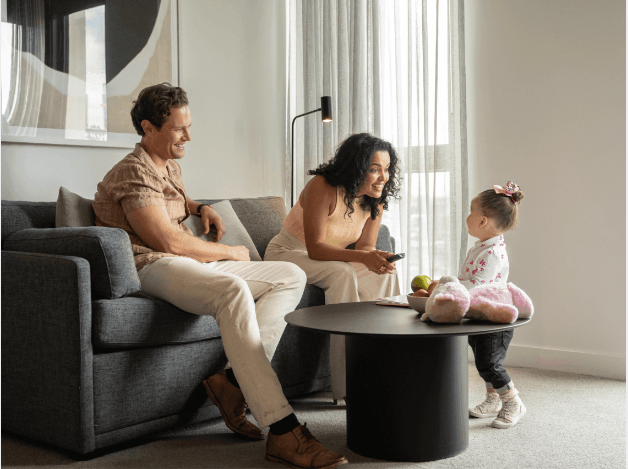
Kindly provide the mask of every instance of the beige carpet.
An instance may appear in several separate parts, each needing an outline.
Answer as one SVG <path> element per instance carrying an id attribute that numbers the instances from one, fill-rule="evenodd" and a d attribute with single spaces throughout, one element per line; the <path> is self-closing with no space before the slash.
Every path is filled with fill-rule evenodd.
<path id="1" fill-rule="evenodd" d="M 580 375 L 523 368 L 510 368 L 509 372 L 528 410 L 527 414 L 516 427 L 508 430 L 490 428 L 490 420 L 471 419 L 469 448 L 463 454 L 448 459 L 426 463 L 394 463 L 365 458 L 350 451 L 346 446 L 345 407 L 331 405 L 329 394 L 319 393 L 291 401 L 301 422 L 305 422 L 319 440 L 333 450 L 346 456 L 354 468 L 384 468 L 401 467 L 424 468 L 626 468 L 626 382 Z M 78 461 L 71 459 L 68 452 L 5 432 L 2 436 L 2 466 L 9 468 L 148 468 L 275 468 L 285 467 L 264 460 L 264 442 L 248 442 L 232 434 L 221 421 L 212 421 L 158 434 L 98 452 L 92 460 Z M 483 400 L 483 383 L 471 365 L 469 371 L 469 401 L 472 406 Z"/>

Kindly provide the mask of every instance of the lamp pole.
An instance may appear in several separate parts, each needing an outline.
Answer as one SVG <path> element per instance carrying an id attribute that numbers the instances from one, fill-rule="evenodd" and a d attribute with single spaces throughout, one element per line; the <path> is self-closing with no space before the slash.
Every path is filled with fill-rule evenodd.
<path id="1" fill-rule="evenodd" d="M 296 176 L 296 167 L 294 155 L 294 125 L 297 118 L 302 117 L 322 110 L 322 122 L 332 122 L 331 103 L 331 97 L 327 96 L 323 96 L 321 99 L 321 108 L 301 114 L 293 118 L 292 122 L 291 151 L 292 170 L 291 187 L 291 207 L 295 206 L 296 192 L 296 188 L 295 184 Z"/>

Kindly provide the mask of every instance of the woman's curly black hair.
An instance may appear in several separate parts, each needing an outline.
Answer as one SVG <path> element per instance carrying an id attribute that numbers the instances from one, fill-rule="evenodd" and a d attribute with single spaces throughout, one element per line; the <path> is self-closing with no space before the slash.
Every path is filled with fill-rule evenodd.
<path id="1" fill-rule="evenodd" d="M 188 100 L 186 92 L 181 87 L 176 87 L 166 82 L 164 83 L 147 87 L 140 92 L 137 100 L 133 101 L 133 107 L 130 113 L 132 118 L 133 125 L 139 135 L 144 137 L 145 133 L 141 125 L 142 120 L 149 120 L 159 131 L 170 115 L 172 108 L 178 108 L 188 104 Z"/>
<path id="2" fill-rule="evenodd" d="M 380 198 L 373 198 L 364 194 L 359 205 L 365 210 L 370 210 L 372 220 L 379 214 L 379 205 L 383 203 L 383 209 L 388 210 L 389 197 L 399 198 L 398 193 L 400 189 L 399 162 L 395 149 L 390 143 L 366 133 L 352 134 L 340 144 L 334 156 L 329 162 L 321 164 L 318 168 L 308 171 L 309 175 L 322 175 L 328 183 L 335 187 L 342 186 L 345 191 L 344 201 L 347 207 L 345 214 L 350 216 L 354 211 L 353 203 L 357 196 L 358 188 L 366 178 L 374 155 L 377 151 L 387 151 L 390 157 L 389 178 L 385 185 Z"/>

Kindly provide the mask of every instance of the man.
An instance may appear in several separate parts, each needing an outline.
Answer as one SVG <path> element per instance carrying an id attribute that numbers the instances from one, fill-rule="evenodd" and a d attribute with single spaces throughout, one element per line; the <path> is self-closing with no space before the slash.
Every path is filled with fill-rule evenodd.
<path id="1" fill-rule="evenodd" d="M 333 468 L 348 462 L 345 458 L 326 449 L 298 421 L 286 399 L 270 362 L 285 327 L 284 316 L 298 305 L 306 283 L 306 276 L 296 265 L 285 262 L 252 262 L 245 246 L 228 246 L 206 241 L 194 236 L 183 222 L 190 215 L 201 216 L 205 234 L 215 225 L 216 240 L 220 240 L 228 228 L 211 206 L 193 201 L 185 193 L 178 160 L 184 157 L 186 143 L 191 140 L 190 129 L 192 122 L 186 93 L 180 88 L 166 83 L 145 88 L 141 91 L 131 111 L 132 123 L 142 139 L 132 152 L 114 166 L 98 185 L 93 205 L 98 226 L 122 228 L 129 234 L 143 294 L 169 302 L 190 313 L 213 316 L 220 328 L 224 348 L 229 361 L 226 370 L 207 378 L 203 383 L 209 397 L 219 409 L 229 429 L 252 439 L 263 439 L 264 435 L 258 427 L 246 419 L 245 400 L 260 427 L 270 426 L 266 448 L 266 459 L 297 467 Z"/>

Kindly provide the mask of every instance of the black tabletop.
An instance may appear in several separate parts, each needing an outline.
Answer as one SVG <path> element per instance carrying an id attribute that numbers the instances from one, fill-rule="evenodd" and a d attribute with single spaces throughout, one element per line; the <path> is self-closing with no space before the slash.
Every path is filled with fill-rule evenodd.
<path id="1" fill-rule="evenodd" d="M 420 316 L 416 311 L 408 307 L 376 305 L 374 301 L 318 306 L 300 309 L 286 315 L 285 320 L 291 325 L 319 331 L 343 335 L 403 336 L 426 336 L 473 335 L 507 330 L 527 324 L 532 319 L 520 319 L 511 324 L 502 324 L 465 319 L 459 324 L 443 324 L 421 321 Z"/>

